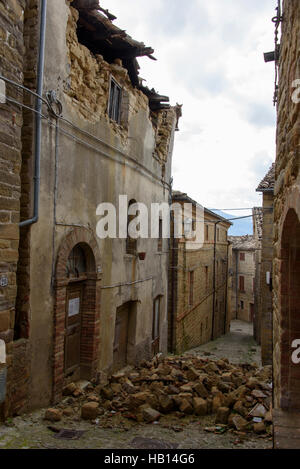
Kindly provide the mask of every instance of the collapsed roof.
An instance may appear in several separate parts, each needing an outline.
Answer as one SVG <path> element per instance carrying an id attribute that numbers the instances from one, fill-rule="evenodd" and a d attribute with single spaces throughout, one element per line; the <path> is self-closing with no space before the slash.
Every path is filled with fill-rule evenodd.
<path id="1" fill-rule="evenodd" d="M 77 27 L 77 34 L 79 42 L 87 47 L 93 54 L 100 54 L 108 63 L 112 63 L 116 59 L 121 59 L 124 66 L 127 70 L 133 86 L 139 89 L 148 97 L 150 109 L 154 111 L 161 109 L 165 109 L 171 107 L 165 103 L 169 101 L 169 97 L 159 95 L 154 89 L 150 90 L 149 88 L 142 85 L 142 81 L 139 76 L 139 65 L 136 57 L 148 56 L 151 60 L 156 60 L 152 55 L 154 51 L 151 47 L 147 47 L 143 42 L 139 42 L 130 37 L 125 31 L 116 26 L 111 22 L 117 18 L 108 11 L 100 7 L 98 0 L 72 0 L 71 5 L 79 11 L 79 17 Z"/>

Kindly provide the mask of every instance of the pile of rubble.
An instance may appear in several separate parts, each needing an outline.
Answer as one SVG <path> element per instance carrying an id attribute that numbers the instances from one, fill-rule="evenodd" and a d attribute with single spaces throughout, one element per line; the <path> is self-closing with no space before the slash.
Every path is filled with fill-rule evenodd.
<path id="1" fill-rule="evenodd" d="M 68 416 L 74 414 L 74 405 L 82 419 L 93 420 L 106 413 L 114 414 L 118 413 L 125 417 L 141 422 L 151 423 L 159 420 L 162 415 L 171 414 L 179 418 L 189 415 L 204 416 L 211 414 L 215 415 L 215 424 L 231 428 L 242 432 L 253 431 L 259 434 L 270 433 L 272 428 L 272 372 L 270 366 L 259 368 L 254 364 L 234 365 L 229 363 L 227 359 L 214 361 L 193 356 L 187 355 L 180 357 L 166 357 L 158 356 L 149 362 L 143 361 L 139 367 L 126 371 L 122 371 L 112 375 L 106 385 L 89 383 L 84 390 L 80 389 L 73 383 L 66 386 L 63 393 L 66 397 L 63 404 L 54 409 L 47 409 L 45 418 L 53 421 L 61 419 L 62 414 Z M 214 431 L 207 427 L 207 431 Z"/>

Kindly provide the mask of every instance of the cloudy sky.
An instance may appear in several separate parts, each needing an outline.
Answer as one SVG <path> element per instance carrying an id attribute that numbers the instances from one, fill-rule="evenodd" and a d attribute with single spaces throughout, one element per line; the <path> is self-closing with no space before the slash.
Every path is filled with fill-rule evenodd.
<path id="1" fill-rule="evenodd" d="M 254 191 L 275 158 L 275 109 L 272 102 L 274 89 L 274 63 L 264 64 L 263 53 L 274 49 L 274 26 L 270 20 L 275 14 L 276 0 L 143 0 L 103 0 L 99 3 L 118 17 L 115 23 L 135 39 L 155 48 L 157 63 L 147 58 L 140 59 L 140 76 L 146 79 L 146 85 L 169 97 L 171 104 L 183 103 L 183 113 L 176 136 L 173 160 L 174 189 L 186 192 L 200 203 L 210 208 L 227 208 L 250 207 L 261 204 L 261 196 Z"/>

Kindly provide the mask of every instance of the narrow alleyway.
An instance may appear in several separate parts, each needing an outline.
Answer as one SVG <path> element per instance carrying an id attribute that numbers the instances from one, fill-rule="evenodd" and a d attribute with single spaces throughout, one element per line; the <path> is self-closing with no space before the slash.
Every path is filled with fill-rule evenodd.
<path id="1" fill-rule="evenodd" d="M 178 415 L 178 412 L 162 415 L 160 419 L 151 423 L 136 421 L 126 417 L 122 412 L 106 411 L 95 420 L 89 421 L 80 418 L 80 401 L 72 397 L 64 397 L 65 402 L 55 407 L 64 413 L 62 420 L 53 423 L 44 419 L 45 409 L 37 411 L 27 415 L 8 419 L 6 423 L 0 425 L 0 449 L 21 448 L 25 449 L 32 448 L 50 449 L 61 448 L 133 449 L 138 448 L 153 449 L 166 449 L 170 448 L 187 449 L 224 449 L 237 448 L 241 449 L 272 448 L 272 437 L 270 433 L 257 434 L 252 431 L 237 431 L 225 425 L 215 426 L 216 415 Z M 251 334 L 251 326 L 240 321 L 234 321 L 230 333 L 215 341 L 192 350 L 181 357 L 169 356 L 169 363 L 174 363 L 177 359 L 188 365 L 193 356 L 204 358 L 203 363 L 211 364 L 210 359 L 220 363 L 222 358 L 228 358 L 230 362 L 237 364 L 245 363 L 249 364 L 255 362 L 259 365 L 259 348 L 255 343 Z M 83 431 L 76 439 L 60 439 L 58 431 L 63 429 Z"/>
<path id="2" fill-rule="evenodd" d="M 253 324 L 244 321 L 236 320 L 232 320 L 230 326 L 230 332 L 222 337 L 189 351 L 188 353 L 194 353 L 198 356 L 203 357 L 208 357 L 211 359 L 215 360 L 226 357 L 232 363 L 255 363 L 259 366 L 261 366 L 260 348 L 255 341 L 253 337 Z"/>

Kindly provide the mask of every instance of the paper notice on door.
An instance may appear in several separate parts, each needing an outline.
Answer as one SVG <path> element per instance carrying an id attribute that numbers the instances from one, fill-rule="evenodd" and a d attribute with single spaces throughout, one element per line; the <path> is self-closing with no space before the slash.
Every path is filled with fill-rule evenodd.
<path id="1" fill-rule="evenodd" d="M 79 298 L 70 299 L 68 305 L 68 317 L 70 317 L 79 314 L 80 310 L 80 298 L 78 297 Z"/>

